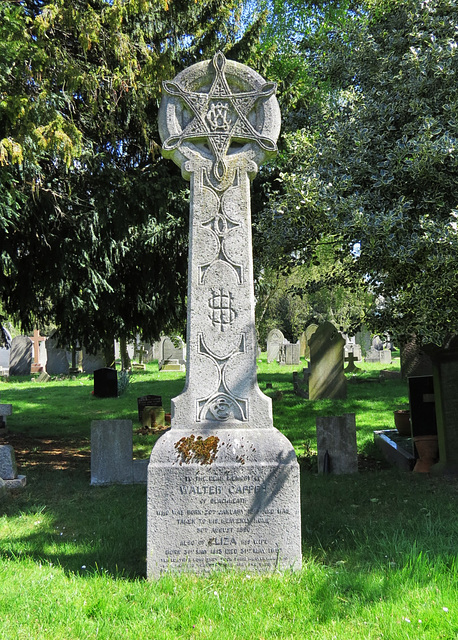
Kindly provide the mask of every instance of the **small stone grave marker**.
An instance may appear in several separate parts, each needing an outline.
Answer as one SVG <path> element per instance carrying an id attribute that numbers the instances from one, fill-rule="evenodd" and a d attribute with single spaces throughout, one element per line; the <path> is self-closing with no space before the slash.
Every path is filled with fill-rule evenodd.
<path id="1" fill-rule="evenodd" d="M 270 363 L 274 361 L 279 361 L 280 357 L 280 352 L 285 340 L 283 333 L 278 329 L 272 329 L 269 333 L 267 337 L 267 362 Z"/>
<path id="2" fill-rule="evenodd" d="M 342 416 L 320 416 L 316 418 L 317 445 L 318 453 L 318 469 L 319 473 L 346 474 L 358 472 L 356 432 L 355 414 L 345 414 Z"/>
<path id="3" fill-rule="evenodd" d="M 26 484 L 26 477 L 23 475 L 18 475 L 14 449 L 11 445 L 0 445 L 0 477 L 5 483 L 7 489 L 15 489 L 24 487 Z"/>

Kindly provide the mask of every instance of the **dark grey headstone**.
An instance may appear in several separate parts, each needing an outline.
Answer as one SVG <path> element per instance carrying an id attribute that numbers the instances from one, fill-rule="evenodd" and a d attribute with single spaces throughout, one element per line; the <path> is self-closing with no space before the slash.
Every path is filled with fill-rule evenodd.
<path id="1" fill-rule="evenodd" d="M 342 416 L 332 416 L 328 417 L 322 416 L 316 418 L 317 445 L 318 453 L 318 471 L 322 473 L 343 474 L 356 473 L 358 469 L 355 414 L 346 414 Z"/>
<path id="2" fill-rule="evenodd" d="M 17 376 L 30 375 L 32 362 L 32 342 L 27 336 L 18 336 L 12 340 L 10 352 L 9 375 L 12 376 Z"/>
<path id="3" fill-rule="evenodd" d="M 437 434 L 437 423 L 436 418 L 433 376 L 421 376 L 417 377 L 408 377 L 411 428 L 413 437 Z"/>

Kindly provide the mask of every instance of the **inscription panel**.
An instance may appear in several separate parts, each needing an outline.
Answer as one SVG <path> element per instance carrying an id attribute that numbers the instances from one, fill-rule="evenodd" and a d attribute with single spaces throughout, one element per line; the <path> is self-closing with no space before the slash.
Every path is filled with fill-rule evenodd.
<path id="1" fill-rule="evenodd" d="M 149 507 L 152 517 L 148 518 L 151 529 L 149 533 L 155 541 L 154 557 L 148 558 L 149 572 L 157 575 L 174 569 L 207 571 L 217 566 L 228 566 L 262 571 L 293 566 L 298 558 L 295 527 L 300 520 L 295 508 L 296 501 L 287 497 L 298 481 L 297 469 L 293 467 L 246 468 L 240 463 L 239 470 L 215 466 L 215 471 L 202 471 L 195 465 L 182 469 L 175 469 L 168 472 L 169 480 L 162 495 L 154 495 Z M 163 533 L 173 529 L 174 533 L 173 540 Z M 281 496 L 277 491 L 282 486 Z"/>

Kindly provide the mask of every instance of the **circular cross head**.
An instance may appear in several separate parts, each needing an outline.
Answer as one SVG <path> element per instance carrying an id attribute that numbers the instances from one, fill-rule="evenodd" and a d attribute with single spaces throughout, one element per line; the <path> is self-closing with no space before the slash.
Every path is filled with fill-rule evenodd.
<path id="1" fill-rule="evenodd" d="M 212 160 L 214 178 L 219 182 L 225 177 L 227 170 L 226 158 L 231 155 L 250 151 L 252 158 L 258 166 L 277 151 L 276 142 L 280 129 L 280 110 L 275 96 L 276 84 L 267 82 L 256 72 L 245 65 L 227 59 L 219 51 L 212 60 L 195 64 L 178 74 L 173 81 L 163 82 L 164 93 L 159 114 L 159 130 L 163 145 L 163 156 L 172 158 L 181 168 L 186 160 L 197 156 Z"/>

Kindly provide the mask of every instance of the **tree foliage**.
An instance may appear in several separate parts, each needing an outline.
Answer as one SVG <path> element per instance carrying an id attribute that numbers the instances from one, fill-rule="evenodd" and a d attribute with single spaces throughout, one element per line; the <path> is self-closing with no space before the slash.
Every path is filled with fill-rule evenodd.
<path id="1" fill-rule="evenodd" d="M 337 23 L 330 39 L 311 49 L 306 38 L 301 42 L 305 56 L 315 59 L 317 82 L 329 90 L 317 109 L 310 109 L 308 124 L 291 136 L 295 154 L 288 153 L 283 169 L 283 190 L 277 191 L 267 210 L 269 216 L 283 203 L 298 202 L 295 214 L 289 206 L 285 221 L 291 248 L 300 253 L 313 236 L 301 217 L 325 220 L 325 233 L 342 244 L 342 260 L 349 277 L 358 282 L 365 281 L 378 300 L 378 305 L 369 310 L 368 319 L 375 331 L 390 331 L 400 338 L 414 333 L 424 341 L 445 344 L 456 330 L 458 310 L 458 237 L 457 233 L 458 135 L 458 65 L 457 42 L 458 4 L 455 0 L 404 1 L 368 0 L 349 12 L 344 28 Z M 298 195 L 312 190 L 315 195 L 312 203 Z"/>
<path id="2" fill-rule="evenodd" d="M 145 338 L 156 338 L 161 330 L 177 329 L 184 322 L 187 239 L 187 190 L 175 166 L 160 157 L 157 118 L 162 80 L 172 78 L 181 68 L 213 54 L 216 47 L 227 51 L 236 46 L 238 56 L 249 55 L 257 25 L 251 25 L 245 39 L 238 38 L 240 1 L 204 0 L 198 3 L 175 0 L 86 0 L 44 2 L 37 0 L 0 3 L 0 250 L 3 265 L 0 286 L 4 312 L 19 321 L 26 332 L 35 323 L 55 321 L 67 343 L 78 340 L 93 347 L 105 338 L 141 332 Z"/>

